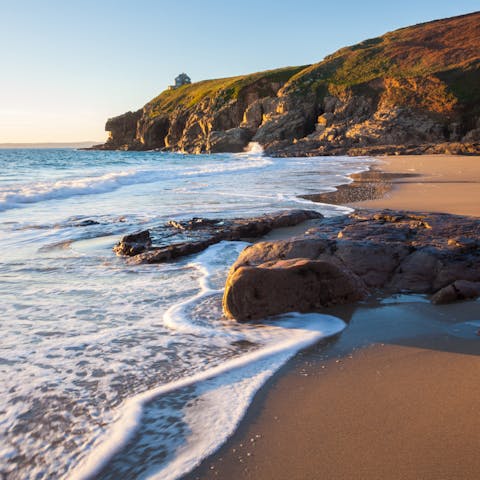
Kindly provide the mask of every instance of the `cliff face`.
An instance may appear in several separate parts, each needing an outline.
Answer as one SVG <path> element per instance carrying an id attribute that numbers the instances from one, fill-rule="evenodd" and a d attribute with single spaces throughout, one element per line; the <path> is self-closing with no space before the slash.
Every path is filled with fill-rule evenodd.
<path id="1" fill-rule="evenodd" d="M 137 112 L 130 112 L 109 120 L 105 126 L 111 137 L 102 148 L 147 149 L 154 148 L 197 153 L 242 151 L 250 141 L 259 142 L 271 155 L 309 155 L 408 152 L 448 152 L 467 153 L 480 151 L 480 12 L 427 23 L 401 29 L 338 51 L 317 64 L 304 67 L 292 67 L 233 78 L 203 81 L 163 92 Z"/>

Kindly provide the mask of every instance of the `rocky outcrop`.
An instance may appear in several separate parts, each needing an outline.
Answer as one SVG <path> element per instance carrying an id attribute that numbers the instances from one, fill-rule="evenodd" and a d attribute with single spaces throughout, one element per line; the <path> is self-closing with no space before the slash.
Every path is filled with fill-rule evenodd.
<path id="1" fill-rule="evenodd" d="M 113 250 L 117 255 L 126 256 L 134 256 L 144 252 L 150 248 L 152 244 L 150 233 L 148 230 L 146 230 L 139 232 L 124 236 L 113 248 Z"/>
<path id="2" fill-rule="evenodd" d="M 450 303 L 458 301 L 476 298 L 480 296 L 480 282 L 471 282 L 463 280 L 458 280 L 447 286 L 441 289 L 432 296 L 432 303 L 437 304 L 441 304 Z"/>
<path id="3" fill-rule="evenodd" d="M 230 275 L 225 287 L 224 310 L 228 317 L 242 321 L 258 319 L 290 311 L 303 312 L 311 312 L 326 306 L 344 303 L 351 303 L 366 297 L 367 291 L 361 280 L 349 270 L 331 262 L 305 259 L 290 259 L 264 263 L 256 267 L 244 266 L 237 269 Z"/>
<path id="4" fill-rule="evenodd" d="M 105 130 L 109 132 L 109 136 L 105 145 L 98 145 L 92 148 L 109 149 L 131 149 L 138 144 L 137 135 L 137 125 L 142 115 L 142 111 L 139 110 L 135 112 L 128 112 L 122 115 L 109 119 L 106 123 Z"/>
<path id="5" fill-rule="evenodd" d="M 389 293 L 410 292 L 431 294 L 436 293 L 432 300 L 437 303 L 474 297 L 479 294 L 478 287 L 480 280 L 480 222 L 479 218 L 442 214 L 417 214 L 384 210 L 380 212 L 359 211 L 348 216 L 321 220 L 303 236 L 286 241 L 260 242 L 246 248 L 231 268 L 226 284 L 223 303 L 226 316 L 240 320 L 254 319 L 290 311 L 316 311 L 333 304 L 350 302 L 364 297 L 367 291 Z"/>
<path id="6" fill-rule="evenodd" d="M 131 112 L 109 120 L 106 127 L 111 136 L 102 148 L 155 149 L 202 153 L 242 151 L 250 141 L 258 142 L 273 156 L 333 155 L 340 154 L 356 155 L 390 153 L 480 153 L 480 11 L 472 14 L 421 24 L 395 31 L 340 50 L 314 65 L 287 68 L 231 78 L 199 82 L 163 92 L 137 112 Z"/>
<path id="7" fill-rule="evenodd" d="M 297 225 L 311 219 L 318 219 L 323 217 L 319 212 L 307 210 L 292 210 L 278 212 L 253 218 L 223 220 L 225 219 L 210 219 L 194 218 L 188 221 L 171 221 L 151 231 L 146 230 L 141 232 L 125 236 L 112 248 L 118 255 L 131 257 L 128 263 L 137 264 L 143 264 L 162 263 L 180 257 L 197 253 L 222 240 L 241 240 L 258 238 L 275 229 L 288 227 Z"/>
<path id="8" fill-rule="evenodd" d="M 446 83 L 433 76 L 399 79 L 387 77 L 356 86 L 328 86 L 328 94 L 318 106 L 317 110 L 323 112 L 317 119 L 314 131 L 295 142 L 273 142 L 267 145 L 267 153 L 285 156 L 296 155 L 306 152 L 310 155 L 344 154 L 359 155 L 374 153 L 404 154 L 409 153 L 474 153 L 480 151 L 475 129 L 469 130 L 470 126 L 463 116 L 472 113 L 476 119 L 475 128 L 480 119 L 480 115 L 472 112 L 470 107 L 461 104 Z"/>
<path id="9" fill-rule="evenodd" d="M 212 131 L 209 137 L 208 150 L 219 153 L 224 152 L 242 152 L 253 137 L 253 132 L 247 128 L 240 127 L 238 128 L 234 128 L 224 131 Z"/>
<path id="10" fill-rule="evenodd" d="M 275 110 L 277 93 L 291 77 L 303 69 L 303 67 L 288 67 L 280 69 L 232 78 L 205 81 L 183 86 L 173 90 L 166 90 L 146 105 L 138 112 L 125 114 L 107 121 L 106 128 L 110 133 L 107 143 L 100 148 L 108 149 L 124 148 L 135 149 L 157 149 L 198 153 L 243 151 L 256 132 L 264 117 Z M 123 128 L 127 121 L 129 128 Z"/>

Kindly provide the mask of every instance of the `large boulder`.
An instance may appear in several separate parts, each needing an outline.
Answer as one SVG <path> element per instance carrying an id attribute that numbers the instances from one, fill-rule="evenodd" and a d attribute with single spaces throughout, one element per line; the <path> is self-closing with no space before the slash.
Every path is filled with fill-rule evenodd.
<path id="1" fill-rule="evenodd" d="M 323 307 L 339 304 L 348 303 L 363 299 L 366 295 L 367 291 L 362 281 L 349 270 L 329 262 L 304 259 L 294 259 L 270 262 L 252 267 L 244 266 L 237 269 L 228 279 L 225 290 L 223 303 L 224 311 L 227 317 L 242 321 L 262 318 L 291 311 L 302 312 L 309 312 L 316 311 Z"/>

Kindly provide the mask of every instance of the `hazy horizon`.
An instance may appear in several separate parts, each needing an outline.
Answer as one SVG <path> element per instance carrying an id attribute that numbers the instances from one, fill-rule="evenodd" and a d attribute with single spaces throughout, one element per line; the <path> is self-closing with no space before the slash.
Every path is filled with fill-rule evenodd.
<path id="1" fill-rule="evenodd" d="M 133 5 L 125 0 L 96 2 L 89 0 L 76 4 L 53 0 L 46 6 L 33 0 L 20 0 L 14 3 L 0 0 L 2 11 L 0 38 L 8 47 L 2 58 L 3 71 L 0 80 L 0 143 L 83 143 L 85 138 L 94 138 L 96 143 L 106 140 L 104 126 L 107 118 L 140 108 L 167 87 L 178 73 L 186 71 L 194 81 L 238 75 L 285 66 L 314 63 L 340 48 L 412 24 L 478 11 L 478 1 L 461 0 L 455 4 L 441 5 L 433 1 L 421 2 L 406 0 L 400 4 L 389 4 L 376 0 L 360 4 L 351 0 L 343 2 L 342 7 L 310 0 L 265 2 L 245 0 L 240 7 L 215 0 L 210 0 L 200 4 L 187 0 L 179 4 L 149 0 L 140 0 Z"/>
<path id="2" fill-rule="evenodd" d="M 102 142 L 102 140 L 98 140 L 94 141 L 83 141 L 61 142 L 0 142 L 0 149 L 30 148 L 74 148 L 78 148 L 92 146 L 98 144 Z"/>

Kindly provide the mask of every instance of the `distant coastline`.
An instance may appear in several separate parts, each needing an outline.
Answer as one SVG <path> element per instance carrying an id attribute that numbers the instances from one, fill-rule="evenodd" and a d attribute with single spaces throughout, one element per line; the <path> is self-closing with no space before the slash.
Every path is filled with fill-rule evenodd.
<path id="1" fill-rule="evenodd" d="M 0 143 L 0 149 L 10 149 L 25 148 L 38 149 L 61 148 L 88 148 L 102 142 L 96 141 L 83 141 L 81 142 L 58 142 L 20 143 Z"/>

